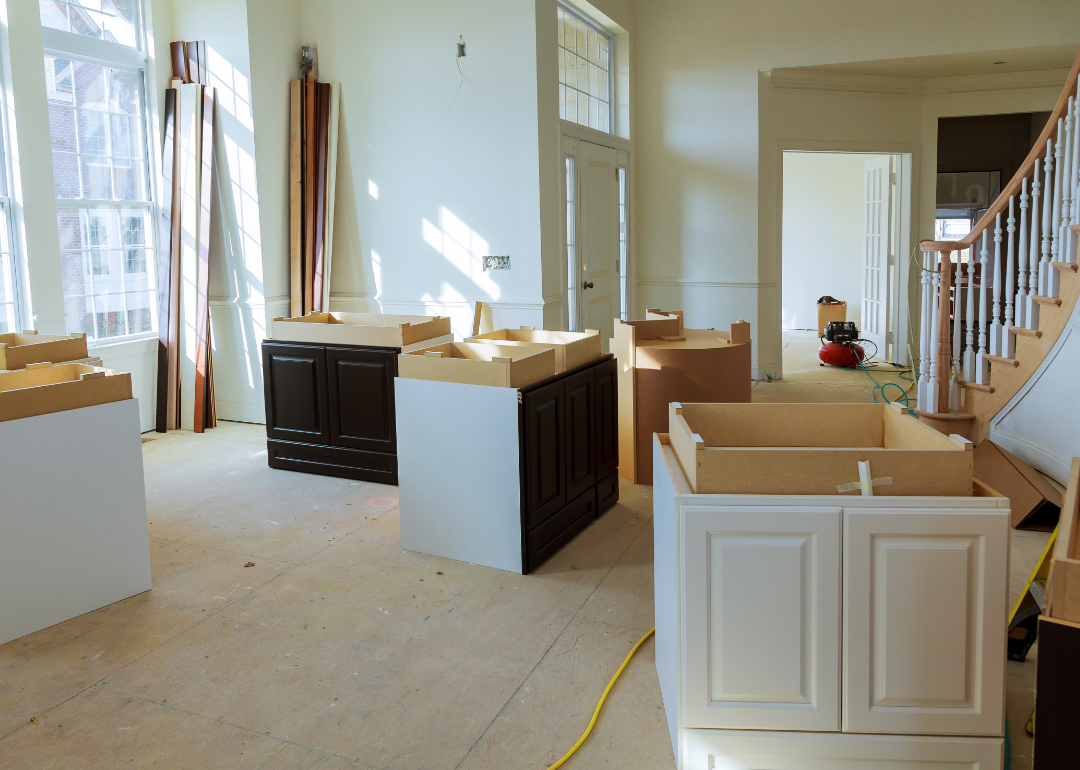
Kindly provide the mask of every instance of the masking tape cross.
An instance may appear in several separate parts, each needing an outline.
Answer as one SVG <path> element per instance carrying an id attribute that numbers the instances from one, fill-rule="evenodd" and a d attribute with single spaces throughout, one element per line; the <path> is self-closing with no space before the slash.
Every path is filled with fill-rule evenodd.
<path id="1" fill-rule="evenodd" d="M 877 486 L 892 485 L 892 477 L 871 478 L 870 461 L 858 461 L 859 475 L 860 479 L 858 482 L 854 482 L 838 485 L 838 492 L 844 493 L 849 491 L 860 490 L 862 496 L 873 496 L 873 487 Z"/>

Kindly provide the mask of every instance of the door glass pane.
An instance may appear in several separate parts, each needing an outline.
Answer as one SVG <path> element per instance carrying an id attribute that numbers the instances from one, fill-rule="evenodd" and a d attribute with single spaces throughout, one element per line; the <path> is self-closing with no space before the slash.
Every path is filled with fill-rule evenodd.
<path id="1" fill-rule="evenodd" d="M 627 242 L 628 233 L 627 208 L 627 168 L 620 166 L 618 170 L 619 229 L 619 255 L 620 305 L 620 318 L 625 321 L 629 320 L 628 271 L 627 261 L 628 257 Z"/>
<path id="2" fill-rule="evenodd" d="M 566 240 L 567 262 L 567 290 L 569 331 L 576 331 L 578 326 L 578 310 L 577 291 L 578 275 L 576 245 L 576 178 L 575 159 L 568 156 L 565 160 L 566 186 Z"/>

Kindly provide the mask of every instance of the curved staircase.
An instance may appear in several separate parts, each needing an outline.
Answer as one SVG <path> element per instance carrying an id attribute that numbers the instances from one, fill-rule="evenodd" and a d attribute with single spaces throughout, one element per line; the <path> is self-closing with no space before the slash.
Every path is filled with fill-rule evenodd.
<path id="1" fill-rule="evenodd" d="M 1080 103 L 1077 92 L 1080 58 L 1079 53 L 1054 111 L 1027 159 L 967 237 L 959 241 L 922 241 L 922 304 L 917 413 L 923 421 L 947 433 L 958 433 L 978 442 L 988 435 L 991 421 L 1019 392 L 1044 361 L 1066 327 L 1080 295 Z"/>

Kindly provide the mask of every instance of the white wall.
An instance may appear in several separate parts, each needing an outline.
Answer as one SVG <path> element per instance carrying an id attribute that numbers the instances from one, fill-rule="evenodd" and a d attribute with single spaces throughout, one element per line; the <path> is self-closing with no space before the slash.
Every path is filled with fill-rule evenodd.
<path id="1" fill-rule="evenodd" d="M 785 329 L 817 329 L 816 302 L 822 295 L 830 295 L 848 303 L 847 320 L 856 322 L 860 328 L 864 213 L 863 194 L 865 162 L 880 156 L 858 154 L 785 152 L 783 158 L 782 322 Z"/>
<path id="2" fill-rule="evenodd" d="M 943 4 L 920 0 L 903 4 L 853 3 L 848 0 L 808 0 L 798 3 L 769 0 L 747 3 L 736 0 L 642 0 L 636 4 L 637 153 L 639 305 L 684 307 L 689 325 L 721 327 L 741 316 L 757 321 L 754 338 L 778 338 L 779 308 L 776 304 L 775 222 L 764 215 L 763 207 L 779 207 L 776 184 L 764 184 L 765 178 L 776 179 L 776 141 L 793 138 L 785 133 L 759 134 L 759 117 L 765 125 L 764 105 L 759 97 L 759 71 L 785 67 L 1080 42 L 1080 4 L 1061 1 L 1036 5 L 994 0 Z M 871 141 L 920 144 L 921 119 L 917 106 L 904 116 L 903 99 L 917 104 L 917 97 L 832 93 L 829 99 L 863 101 L 867 123 L 851 124 L 822 113 L 823 140 L 852 141 L 868 126 Z M 772 367 L 779 350 L 765 345 L 755 352 L 758 369 Z M 872 147 L 876 151 L 909 151 L 901 148 Z"/>
<path id="3" fill-rule="evenodd" d="M 456 333 L 470 331 L 474 300 L 491 304 L 496 325 L 542 325 L 541 264 L 541 219 L 537 61 L 537 14 L 535 4 L 477 0 L 449 4 L 406 0 L 390 3 L 372 0 L 308 0 L 301 5 L 301 37 L 319 48 L 320 80 L 341 83 L 341 117 L 331 295 L 332 309 L 367 310 L 375 304 L 386 312 L 451 315 Z M 482 255 L 510 255 L 510 271 L 482 272 Z M 469 54 L 460 61 L 463 80 L 455 63 L 458 36 L 463 34 Z"/>

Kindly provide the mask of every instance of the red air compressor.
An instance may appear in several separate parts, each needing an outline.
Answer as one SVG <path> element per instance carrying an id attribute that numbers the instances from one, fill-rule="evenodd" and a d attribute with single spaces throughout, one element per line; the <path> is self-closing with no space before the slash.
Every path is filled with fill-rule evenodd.
<path id="1" fill-rule="evenodd" d="M 866 356 L 864 350 L 856 341 L 860 339 L 858 330 L 854 322 L 847 321 L 839 322 L 835 321 L 829 323 L 823 338 L 825 340 L 819 350 L 819 358 L 823 364 L 845 368 L 857 368 L 861 362 L 865 361 Z"/>

